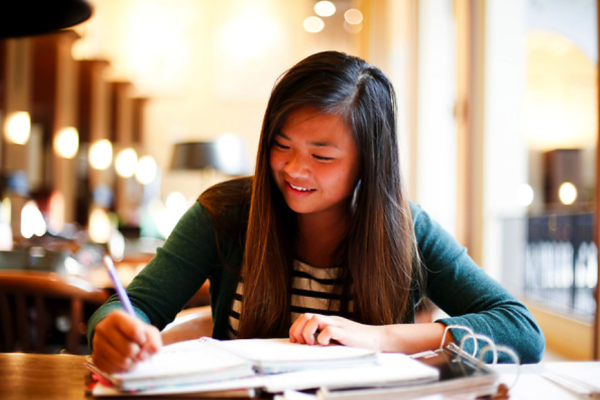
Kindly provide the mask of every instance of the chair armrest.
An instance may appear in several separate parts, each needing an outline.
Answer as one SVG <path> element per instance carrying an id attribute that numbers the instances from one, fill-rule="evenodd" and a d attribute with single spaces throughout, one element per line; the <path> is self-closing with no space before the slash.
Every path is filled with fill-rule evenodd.
<path id="1" fill-rule="evenodd" d="M 210 306 L 203 306 L 184 310 L 177 315 L 174 321 L 166 326 L 161 333 L 162 340 L 164 345 L 187 340 L 197 339 L 204 336 L 211 336 L 213 328 L 212 314 Z"/>

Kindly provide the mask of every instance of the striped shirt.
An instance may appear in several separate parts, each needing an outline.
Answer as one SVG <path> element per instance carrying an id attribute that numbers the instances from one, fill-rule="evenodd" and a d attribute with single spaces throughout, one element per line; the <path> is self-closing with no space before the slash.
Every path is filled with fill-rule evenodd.
<path id="1" fill-rule="evenodd" d="M 349 313 L 341 313 L 340 308 L 342 304 L 342 293 L 334 293 L 334 288 L 336 280 L 341 268 L 339 267 L 316 268 L 295 259 L 292 274 L 291 307 L 291 321 L 292 323 L 301 315 L 305 313 L 314 313 L 326 315 L 336 315 L 350 318 L 353 308 L 353 301 L 349 300 L 348 307 Z M 229 319 L 229 334 L 232 339 L 236 337 L 239 324 L 239 320 L 243 298 L 243 283 L 239 282 L 237 288 L 236 293 Z"/>

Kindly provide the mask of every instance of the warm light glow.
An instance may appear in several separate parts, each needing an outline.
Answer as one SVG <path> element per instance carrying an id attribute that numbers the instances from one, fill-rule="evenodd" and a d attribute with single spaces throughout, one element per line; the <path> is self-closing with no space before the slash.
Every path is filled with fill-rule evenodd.
<path id="1" fill-rule="evenodd" d="M 311 17 L 306 18 L 303 23 L 303 26 L 306 31 L 312 33 L 317 33 L 323 30 L 325 26 L 325 25 L 324 21 L 320 18 L 315 16 L 311 16 Z"/>
<path id="2" fill-rule="evenodd" d="M 56 234 L 60 233 L 63 229 L 65 222 L 65 204 L 64 197 L 61 192 L 55 191 L 50 195 L 49 208 L 49 227 L 51 232 Z"/>
<path id="3" fill-rule="evenodd" d="M 165 204 L 167 211 L 173 214 L 178 214 L 183 215 L 187 208 L 187 202 L 184 195 L 178 192 L 173 192 L 168 195 L 166 199 Z"/>
<path id="4" fill-rule="evenodd" d="M 149 156 L 143 156 L 139 160 L 135 174 L 138 181 L 143 184 L 148 184 L 153 182 L 156 176 L 157 172 L 157 165 L 153 157 Z"/>
<path id="5" fill-rule="evenodd" d="M 516 195 L 518 205 L 524 207 L 528 207 L 533 202 L 534 196 L 534 192 L 531 186 L 527 184 L 523 184 L 518 187 Z"/>
<path id="6" fill-rule="evenodd" d="M 137 154 L 134 149 L 130 148 L 126 148 L 120 152 L 117 156 L 115 160 L 115 166 L 117 174 L 123 178 L 127 178 L 131 177 L 135 174 L 137 166 L 138 159 L 137 158 Z"/>
<path id="7" fill-rule="evenodd" d="M 61 130 L 57 135 L 54 140 L 54 149 L 56 153 L 60 156 L 64 158 L 71 159 L 76 156 L 79 146 L 79 142 L 78 131 L 73 127 L 66 127 Z"/>
<path id="8" fill-rule="evenodd" d="M 27 143 L 29 139 L 31 130 L 31 124 L 30 117 L 28 112 L 18 111 L 20 112 L 14 112 L 8 115 L 5 124 L 5 129 L 6 139 L 11 143 L 23 145 Z"/>
<path id="9" fill-rule="evenodd" d="M 272 49 L 276 48 L 282 34 L 281 30 L 275 19 L 267 8 L 259 2 L 242 2 L 234 11 L 230 11 L 230 15 L 217 32 L 216 38 L 219 52 L 227 61 L 242 65 L 264 59 L 271 53 Z"/>
<path id="10" fill-rule="evenodd" d="M 566 205 L 573 204 L 577 198 L 577 190 L 575 186 L 570 182 L 564 182 L 559 189 L 559 198 L 562 203 Z"/>
<path id="11" fill-rule="evenodd" d="M 363 15 L 360 10 L 354 9 L 348 9 L 344 14 L 345 21 L 352 25 L 356 25 L 361 23 L 363 20 Z"/>
<path id="12" fill-rule="evenodd" d="M 108 243 L 111 233 L 111 225 L 109 217 L 106 211 L 99 208 L 95 208 L 91 213 L 89 219 L 89 236 L 91 241 L 98 243 Z"/>
<path id="13" fill-rule="evenodd" d="M 349 24 L 346 20 L 344 23 L 344 29 L 349 33 L 354 34 L 358 33 L 362 30 L 363 26 L 362 24 Z"/>
<path id="14" fill-rule="evenodd" d="M 10 224 L 10 211 L 11 205 L 9 197 L 6 197 L 0 204 L 0 251 L 9 251 L 13 250 L 13 237 L 12 230 Z"/>
<path id="15" fill-rule="evenodd" d="M 67 274 L 74 275 L 81 275 L 85 270 L 84 266 L 80 263 L 74 258 L 74 257 L 70 256 L 65 258 L 64 264 L 65 270 Z"/>
<path id="16" fill-rule="evenodd" d="M 21 211 L 21 235 L 25 238 L 29 239 L 34 235 L 39 236 L 43 236 L 46 232 L 47 227 L 43 217 L 36 203 L 32 201 L 28 201 L 25 205 Z"/>
<path id="17" fill-rule="evenodd" d="M 237 135 L 231 134 L 222 134 L 214 141 L 217 153 L 218 165 L 218 170 L 226 174 L 233 175 L 245 175 L 248 171 L 246 152 L 246 147 L 244 143 Z"/>
<path id="18" fill-rule="evenodd" d="M 527 141 L 528 148 L 540 151 L 547 151 L 559 148 L 563 149 L 576 148 L 591 148 L 596 146 L 598 128 L 597 109 L 597 73 L 596 62 L 592 60 L 573 42 L 564 36 L 544 31 L 533 31 L 526 34 L 526 77 L 521 128 Z"/>
<path id="19" fill-rule="evenodd" d="M 125 249 L 125 239 L 122 233 L 115 229 L 110 235 L 108 246 L 111 256 L 115 261 L 119 261 L 123 260 Z"/>
<path id="20" fill-rule="evenodd" d="M 2 200 L 1 205 L 1 213 L 0 215 L 1 221 L 10 225 L 11 223 L 11 218 L 12 206 L 11 201 L 9 197 L 6 197 Z"/>
<path id="21" fill-rule="evenodd" d="M 133 81 L 138 89 L 145 93 L 174 93 L 184 85 L 186 77 L 190 72 L 193 54 L 193 26 L 196 22 L 194 14 L 195 2 L 189 1 L 177 2 L 176 6 L 164 1 L 139 1 L 129 2 L 130 11 L 121 17 L 127 28 L 120 37 L 119 45 L 127 75 L 132 77 Z M 123 5 L 120 10 L 128 6 Z"/>
<path id="22" fill-rule="evenodd" d="M 336 8 L 334 4 L 332 2 L 324 0 L 325 1 L 319 1 L 319 2 L 315 4 L 314 9 L 315 13 L 319 16 L 323 17 L 327 17 L 331 16 L 336 13 Z"/>
<path id="23" fill-rule="evenodd" d="M 184 195 L 178 192 L 173 192 L 168 195 L 165 204 L 164 208 L 160 205 L 153 205 L 151 212 L 155 215 L 155 219 L 157 228 L 163 237 L 167 238 L 170 234 L 179 220 L 188 209 L 188 205 Z"/>
<path id="24" fill-rule="evenodd" d="M 103 139 L 96 142 L 90 147 L 89 154 L 90 165 L 95 169 L 100 170 L 104 170 L 108 168 L 112 162 L 112 155 L 113 153 L 111 141 Z"/>

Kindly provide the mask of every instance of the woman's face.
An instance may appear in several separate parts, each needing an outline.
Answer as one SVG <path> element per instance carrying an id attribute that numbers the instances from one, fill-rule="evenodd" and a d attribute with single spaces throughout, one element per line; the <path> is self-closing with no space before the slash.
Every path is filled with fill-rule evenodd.
<path id="1" fill-rule="evenodd" d="M 359 158 L 357 146 L 352 135 L 338 115 L 322 114 L 312 108 L 300 108 L 289 114 L 280 132 L 276 133 L 270 152 L 270 165 L 273 177 L 287 204 L 295 212 L 301 214 L 311 214 L 320 213 L 324 216 L 328 213 L 346 213 L 354 190 L 358 180 L 358 170 Z"/>

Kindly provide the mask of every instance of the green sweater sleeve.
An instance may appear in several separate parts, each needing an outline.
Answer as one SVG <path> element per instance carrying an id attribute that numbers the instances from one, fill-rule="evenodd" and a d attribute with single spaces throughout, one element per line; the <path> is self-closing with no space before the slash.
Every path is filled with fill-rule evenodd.
<path id="1" fill-rule="evenodd" d="M 463 247 L 425 212 L 418 206 L 411 205 L 416 236 L 426 276 L 426 295 L 450 317 L 435 321 L 448 325 L 460 325 L 468 327 L 476 333 L 486 335 L 496 343 L 510 347 L 518 354 L 522 363 L 532 363 L 540 361 L 545 345 L 545 340 L 543 334 L 527 308 L 497 282 L 476 265 Z M 450 330 L 458 345 L 467 332 L 457 329 Z M 471 353 L 473 349 L 473 340 L 467 340 L 464 346 Z M 499 361 L 504 362 L 512 361 L 508 356 L 499 353 Z M 492 356 L 490 352 L 486 356 L 486 362 L 491 362 Z M 479 341 L 479 349 L 487 343 Z"/>
<path id="2" fill-rule="evenodd" d="M 211 279 L 211 291 L 213 291 L 213 279 L 217 287 L 219 282 L 219 261 L 215 241 L 214 230 L 211 217 L 199 203 L 195 203 L 182 217 L 162 247 L 157 250 L 157 254 L 127 287 L 127 292 L 138 315 L 141 319 L 156 326 L 162 330 L 164 326 L 172 321 L 177 314 L 207 279 Z M 96 324 L 113 310 L 121 307 L 118 297 L 114 295 L 92 315 L 88 323 L 88 342 L 91 347 L 91 341 Z"/>

